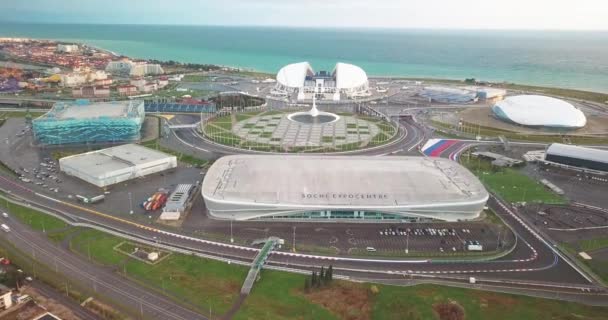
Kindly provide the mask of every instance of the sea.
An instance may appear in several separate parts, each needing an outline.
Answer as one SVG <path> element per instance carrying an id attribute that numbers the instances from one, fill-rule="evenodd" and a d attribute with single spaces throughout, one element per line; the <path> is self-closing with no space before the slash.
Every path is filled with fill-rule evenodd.
<path id="1" fill-rule="evenodd" d="M 285 64 L 308 60 L 316 71 L 323 70 L 331 71 L 336 62 L 347 62 L 362 66 L 370 76 L 455 79 L 474 78 L 480 80 L 578 89 L 608 93 L 608 32 L 556 31 L 440 30 L 426 30 L 306 28 L 193 26 L 63 24 L 0 23 L 0 37 L 22 37 L 80 42 L 132 57 L 239 67 L 264 72 L 275 73 Z"/>

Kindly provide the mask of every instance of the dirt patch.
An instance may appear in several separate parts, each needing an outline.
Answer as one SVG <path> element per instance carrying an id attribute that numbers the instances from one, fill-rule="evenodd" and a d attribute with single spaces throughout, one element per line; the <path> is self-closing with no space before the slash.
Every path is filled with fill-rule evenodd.
<path id="1" fill-rule="evenodd" d="M 437 290 L 433 288 L 424 287 L 421 287 L 416 291 L 416 295 L 422 297 L 433 297 L 437 295 Z"/>
<path id="2" fill-rule="evenodd" d="M 495 293 L 489 292 L 476 292 L 472 294 L 479 300 L 479 303 L 482 308 L 490 306 L 494 307 L 509 308 L 517 304 L 517 301 L 513 298 L 507 295 L 500 295 Z"/>
<path id="3" fill-rule="evenodd" d="M 371 319 L 372 304 L 370 298 L 371 292 L 365 287 L 354 283 L 334 282 L 331 286 L 319 289 L 314 289 L 309 293 L 303 295 L 314 303 L 321 305 L 328 310 L 338 316 L 339 319 L 350 320 L 366 320 Z"/>
<path id="4" fill-rule="evenodd" d="M 464 308 L 457 303 L 453 301 L 439 303 L 433 305 L 433 309 L 437 314 L 440 320 L 465 320 L 465 315 Z"/>

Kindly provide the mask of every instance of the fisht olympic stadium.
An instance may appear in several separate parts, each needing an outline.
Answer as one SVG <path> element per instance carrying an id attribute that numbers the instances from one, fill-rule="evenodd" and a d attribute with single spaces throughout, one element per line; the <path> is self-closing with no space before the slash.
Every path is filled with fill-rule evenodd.
<path id="1" fill-rule="evenodd" d="M 489 195 L 479 180 L 469 171 L 457 163 L 446 159 L 418 157 L 382 157 L 356 156 L 350 157 L 308 156 L 234 155 L 222 157 L 213 164 L 206 174 L 201 191 L 209 214 L 212 218 L 230 220 L 276 220 L 373 221 L 384 220 L 417 221 L 424 219 L 434 219 L 448 221 L 467 220 L 477 218 L 484 207 Z"/>
<path id="2" fill-rule="evenodd" d="M 356 65 L 338 62 L 332 72 L 322 71 L 315 73 L 311 65 L 307 62 L 300 62 L 287 65 L 280 69 L 276 77 L 277 82 L 273 92 L 277 94 L 288 95 L 295 94 L 298 100 L 307 99 L 307 95 L 315 94 L 326 94 L 330 96 L 332 100 L 340 100 L 343 95 L 349 98 L 370 96 L 368 78 L 364 70 Z"/>

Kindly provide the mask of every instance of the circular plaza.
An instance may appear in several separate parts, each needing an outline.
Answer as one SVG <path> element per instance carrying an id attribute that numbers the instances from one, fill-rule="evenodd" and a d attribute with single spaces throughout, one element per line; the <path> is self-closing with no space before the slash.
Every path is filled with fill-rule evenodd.
<path id="1" fill-rule="evenodd" d="M 341 152 L 368 148 L 388 143 L 396 136 L 397 130 L 394 125 L 382 119 L 351 113 L 340 113 L 328 121 L 323 121 L 322 117 L 314 118 L 310 121 L 299 121 L 292 112 L 271 111 L 239 113 L 204 120 L 201 127 L 206 138 L 220 144 L 244 149 L 271 152 Z"/>

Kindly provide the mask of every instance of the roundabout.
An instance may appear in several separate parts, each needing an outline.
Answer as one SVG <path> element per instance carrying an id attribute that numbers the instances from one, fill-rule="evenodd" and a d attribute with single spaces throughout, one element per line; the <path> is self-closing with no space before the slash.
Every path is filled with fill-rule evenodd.
<path id="1" fill-rule="evenodd" d="M 363 150 L 387 144 L 396 140 L 398 131 L 396 126 L 380 118 L 371 117 L 353 113 L 343 113 L 337 114 L 319 111 L 314 106 L 312 110 L 291 112 L 270 110 L 262 111 L 238 113 L 225 116 L 208 118 L 201 122 L 202 136 L 214 143 L 239 149 L 267 152 L 296 152 L 327 153 Z"/>

